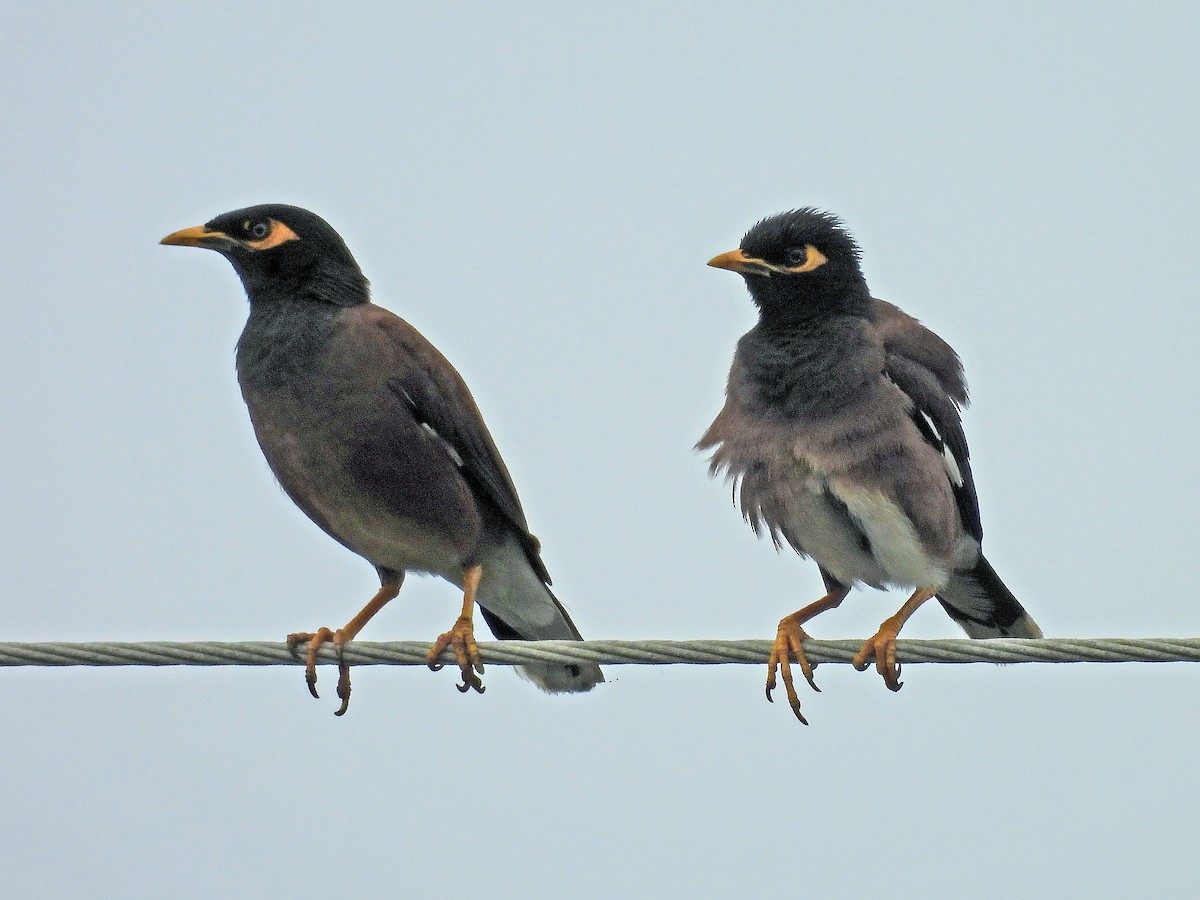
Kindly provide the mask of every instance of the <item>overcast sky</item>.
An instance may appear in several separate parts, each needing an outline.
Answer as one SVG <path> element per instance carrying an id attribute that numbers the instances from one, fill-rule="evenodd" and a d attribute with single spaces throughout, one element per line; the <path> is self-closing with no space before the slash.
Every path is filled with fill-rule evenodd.
<path id="1" fill-rule="evenodd" d="M 991 561 L 1049 636 L 1195 636 L 1197 482 L 1198 25 L 1196 4 L 873 4 L 475 4 L 9 4 L 0 15 L 3 348 L 0 364 L 4 640 L 267 640 L 348 620 L 377 586 L 371 567 L 321 534 L 280 492 L 257 448 L 235 383 L 232 350 L 247 308 L 233 270 L 218 255 L 158 246 L 161 236 L 246 204 L 287 201 L 319 212 L 345 237 L 383 304 L 413 322 L 468 380 L 513 475 L 556 586 L 587 638 L 771 638 L 778 618 L 821 595 L 817 566 L 756 540 L 692 446 L 719 408 L 734 342 L 755 320 L 740 278 L 704 266 L 762 216 L 808 204 L 838 212 L 861 242 L 870 286 L 938 330 L 964 357 L 974 402 L 966 417 Z M 358 668 L 350 714 L 335 720 L 332 669 L 321 669 L 322 701 L 307 696 L 301 669 L 13 669 L 0 672 L 4 732 L 0 858 L 12 897 L 418 896 L 541 897 L 1184 895 L 1196 884 L 1197 667 L 1177 666 L 909 666 L 900 694 L 845 666 L 818 670 L 823 693 L 801 692 L 810 728 L 762 698 L 764 667 L 609 667 L 610 682 L 586 697 L 546 697 L 502 667 L 488 667 L 486 696 L 458 694 L 453 669 Z M 461 597 L 444 581 L 412 578 L 362 638 L 429 640 L 452 624 Z M 904 598 L 864 589 L 810 627 L 815 637 L 864 639 Z M 935 603 L 906 627 L 907 637 L 960 636 Z"/>

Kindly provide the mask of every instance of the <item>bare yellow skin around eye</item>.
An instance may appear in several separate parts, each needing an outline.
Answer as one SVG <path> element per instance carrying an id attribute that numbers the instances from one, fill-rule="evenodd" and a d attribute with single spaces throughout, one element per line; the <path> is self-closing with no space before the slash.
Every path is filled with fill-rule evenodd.
<path id="1" fill-rule="evenodd" d="M 827 257 L 813 245 L 809 244 L 805 248 L 807 252 L 805 262 L 798 266 L 792 267 L 783 267 L 777 270 L 784 272 L 793 273 L 802 273 L 814 270 L 827 262 Z"/>
<path id="2" fill-rule="evenodd" d="M 244 242 L 245 246 L 256 251 L 268 250 L 278 246 L 288 241 L 300 239 L 298 235 L 288 226 L 276 220 L 269 220 L 270 230 L 266 236 L 258 240 Z"/>
<path id="3" fill-rule="evenodd" d="M 709 261 L 707 265 L 746 274 L 769 274 L 773 272 L 781 274 L 798 274 L 812 271 L 829 262 L 827 257 L 813 245 L 806 245 L 807 255 L 804 263 L 793 267 L 780 266 L 755 257 L 750 257 L 739 249 L 722 254 Z"/>

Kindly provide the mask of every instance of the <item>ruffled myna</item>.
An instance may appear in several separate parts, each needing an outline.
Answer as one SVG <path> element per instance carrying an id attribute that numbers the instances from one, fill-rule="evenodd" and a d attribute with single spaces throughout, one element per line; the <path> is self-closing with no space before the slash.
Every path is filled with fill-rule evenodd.
<path id="1" fill-rule="evenodd" d="M 859 247 L 836 217 L 808 207 L 768 218 L 751 228 L 737 249 L 715 257 L 708 264 L 742 274 L 759 315 L 759 323 L 739 340 L 728 380 L 726 403 L 697 446 L 712 450 L 711 471 L 728 475 L 749 525 L 818 562 L 827 595 L 781 620 L 770 658 L 766 691 L 770 699 L 779 666 L 792 711 L 804 723 L 789 664 L 795 660 L 814 689 L 812 669 L 805 656 L 803 622 L 839 605 L 855 584 L 912 588 L 911 598 L 857 651 L 854 666 L 865 670 L 871 659 L 891 690 L 901 687 L 894 643 L 903 624 L 921 604 L 934 596 L 971 638 L 1040 637 L 1042 633 L 983 556 L 980 514 L 959 410 L 968 400 L 960 359 L 947 343 L 894 305 L 872 297 L 861 270 Z"/>

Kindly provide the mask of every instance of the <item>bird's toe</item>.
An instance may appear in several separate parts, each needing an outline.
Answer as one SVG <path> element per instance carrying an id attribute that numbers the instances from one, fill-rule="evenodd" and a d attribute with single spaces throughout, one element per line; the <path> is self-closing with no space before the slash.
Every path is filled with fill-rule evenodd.
<path id="1" fill-rule="evenodd" d="M 304 656 L 305 668 L 305 678 L 310 694 L 315 698 L 320 699 L 316 688 L 317 678 L 316 664 L 320 649 L 327 643 L 332 644 L 338 662 L 339 676 L 336 694 L 342 702 L 334 715 L 343 716 L 347 711 L 351 691 L 349 667 L 343 660 L 344 648 L 349 639 L 344 629 L 332 630 L 325 626 L 312 633 L 295 633 L 287 635 L 286 642 L 290 651 L 296 656 L 301 645 L 306 645 Z"/>
<path id="2" fill-rule="evenodd" d="M 900 667 L 896 660 L 896 634 L 889 629 L 881 629 L 878 633 L 865 641 L 851 662 L 856 670 L 865 671 L 873 660 L 876 669 L 890 691 L 899 691 L 903 684 L 900 680 Z"/>
<path id="3" fill-rule="evenodd" d="M 463 681 L 462 685 L 455 685 L 462 694 L 472 689 L 481 694 L 486 690 L 479 676 L 485 669 L 473 633 L 473 622 L 469 616 L 460 616 L 449 631 L 439 636 L 432 646 L 427 656 L 427 664 L 431 670 L 437 671 L 444 666 L 439 660 L 444 651 L 449 648 L 453 653 Z"/>
<path id="4" fill-rule="evenodd" d="M 776 672 L 780 672 L 789 705 L 797 719 L 804 724 L 808 723 L 802 712 L 791 669 L 792 660 L 796 662 L 808 683 L 814 690 L 819 691 L 814 679 L 814 666 L 808 661 L 803 645 L 808 636 L 801 626 L 791 617 L 786 617 L 779 624 L 768 662 L 768 674 L 765 689 L 767 700 L 773 702 L 772 693 L 776 686 Z"/>

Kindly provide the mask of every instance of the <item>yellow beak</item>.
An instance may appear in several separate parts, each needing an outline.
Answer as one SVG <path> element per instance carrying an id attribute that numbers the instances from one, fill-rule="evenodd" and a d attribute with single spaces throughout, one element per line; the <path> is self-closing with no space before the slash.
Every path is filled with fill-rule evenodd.
<path id="1" fill-rule="evenodd" d="M 190 246 L 214 249 L 223 244 L 233 243 L 232 239 L 223 232 L 210 230 L 204 226 L 196 226 L 178 231 L 168 235 L 161 240 L 160 244 L 167 245 Z"/>
<path id="2" fill-rule="evenodd" d="M 774 268 L 762 260 L 747 256 L 740 248 L 716 256 L 708 261 L 707 265 L 714 267 L 725 269 L 744 274 L 752 274 L 769 275 Z"/>

